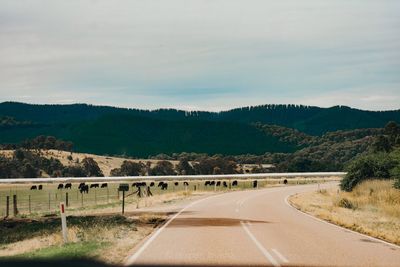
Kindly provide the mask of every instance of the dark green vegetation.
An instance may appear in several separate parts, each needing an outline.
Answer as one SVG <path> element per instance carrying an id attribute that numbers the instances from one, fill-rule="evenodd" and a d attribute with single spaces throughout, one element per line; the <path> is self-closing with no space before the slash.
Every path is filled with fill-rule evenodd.
<path id="1" fill-rule="evenodd" d="M 350 191 L 358 184 L 364 180 L 369 179 L 396 179 L 394 186 L 400 189 L 400 126 L 393 122 L 391 122 L 386 125 L 382 134 L 375 137 L 370 149 L 365 153 L 359 156 L 348 165 L 347 168 L 348 173 L 341 183 L 341 190 Z"/>
<path id="2" fill-rule="evenodd" d="M 341 107 L 325 108 L 289 105 L 270 105 L 241 108 L 217 113 L 209 112 L 188 112 L 170 109 L 165 109 L 152 111 L 87 105 L 83 104 L 67 105 L 33 105 L 9 102 L 0 103 L 0 143 L 19 143 L 26 139 L 31 139 L 39 135 L 54 136 L 58 139 L 73 141 L 75 151 L 98 154 L 123 155 L 138 157 L 145 157 L 162 153 L 170 155 L 174 153 L 189 152 L 213 154 L 234 155 L 248 154 L 261 155 L 267 153 L 291 153 L 323 141 L 315 141 L 315 136 L 320 136 L 332 131 L 347 131 L 359 128 L 373 128 L 382 127 L 390 120 L 400 122 L 400 111 L 373 112 Z M 313 163 L 303 163 L 311 166 Z"/>

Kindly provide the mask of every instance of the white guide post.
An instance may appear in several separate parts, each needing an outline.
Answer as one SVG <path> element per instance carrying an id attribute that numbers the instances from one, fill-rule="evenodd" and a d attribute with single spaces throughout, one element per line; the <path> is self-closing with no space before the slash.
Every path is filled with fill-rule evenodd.
<path id="1" fill-rule="evenodd" d="M 68 241 L 67 230 L 66 215 L 65 210 L 65 206 L 64 202 L 61 202 L 60 205 L 61 224 L 62 226 L 62 234 L 64 243 L 67 243 Z"/>

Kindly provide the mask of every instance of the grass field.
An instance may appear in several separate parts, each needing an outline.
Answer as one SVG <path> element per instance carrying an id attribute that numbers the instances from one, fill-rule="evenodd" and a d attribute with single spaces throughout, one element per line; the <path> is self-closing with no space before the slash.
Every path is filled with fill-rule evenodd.
<path id="1" fill-rule="evenodd" d="M 290 198 L 290 202 L 299 209 L 320 218 L 353 230 L 379 238 L 400 245 L 400 190 L 393 188 L 393 181 L 383 180 L 371 180 L 363 182 L 359 185 L 351 192 L 342 192 L 337 189 L 324 190 L 308 193 L 296 195 Z"/>
<path id="2" fill-rule="evenodd" d="M 94 188 L 90 189 L 88 194 L 81 194 L 78 189 L 78 184 L 72 184 L 72 189 L 57 189 L 58 184 L 43 184 L 43 190 L 30 190 L 31 184 L 5 185 L 0 185 L 0 217 L 5 217 L 7 208 L 6 204 L 7 196 L 9 199 L 9 215 L 13 215 L 13 197 L 15 194 L 17 201 L 17 207 L 20 216 L 28 216 L 38 214 L 53 213 L 58 211 L 60 202 L 66 202 L 68 194 L 68 209 L 78 209 L 95 207 L 107 205 L 118 205 L 122 198 L 121 192 L 118 192 L 119 183 L 108 183 L 108 188 Z M 205 186 L 203 181 L 188 181 L 189 185 L 186 189 L 181 181 L 177 186 L 173 182 L 169 182 L 168 190 L 161 190 L 157 185 L 150 188 L 154 196 L 170 193 L 185 192 L 208 192 L 247 189 L 252 189 L 252 181 L 248 180 L 238 180 L 238 186 L 230 188 L 221 186 Z M 270 186 L 283 185 L 283 179 L 266 179 L 264 180 L 259 180 L 258 187 L 265 187 Z M 302 178 L 288 179 L 289 184 L 302 184 L 328 180 L 329 179 L 319 178 L 308 179 Z M 126 192 L 126 201 L 131 204 L 140 200 L 135 193 L 137 187 L 130 187 L 129 192 Z"/>

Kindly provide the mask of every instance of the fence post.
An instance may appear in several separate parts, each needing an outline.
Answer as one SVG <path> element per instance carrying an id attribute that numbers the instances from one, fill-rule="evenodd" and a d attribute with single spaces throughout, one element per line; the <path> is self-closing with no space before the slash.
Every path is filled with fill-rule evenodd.
<path id="1" fill-rule="evenodd" d="M 30 198 L 28 198 L 29 204 L 29 213 L 31 213 L 31 195 L 27 196 Z"/>
<path id="2" fill-rule="evenodd" d="M 48 206 L 50 212 L 51 209 L 51 193 L 49 193 L 48 198 Z"/>
<path id="3" fill-rule="evenodd" d="M 97 190 L 98 189 L 94 188 L 94 192 L 95 196 L 94 194 L 95 200 L 94 198 L 95 201 L 95 205 L 97 205 Z"/>
<path id="4" fill-rule="evenodd" d="M 62 201 L 60 204 L 60 205 L 61 225 L 62 223 L 62 232 L 64 244 L 68 242 L 67 230 L 66 217 L 64 204 Z"/>
<path id="5" fill-rule="evenodd" d="M 125 191 L 122 191 L 122 214 L 124 214 L 125 200 Z"/>
<path id="6" fill-rule="evenodd" d="M 18 213 L 17 202 L 17 195 L 13 195 L 13 214 L 15 217 Z"/>
<path id="7" fill-rule="evenodd" d="M 9 203 L 10 197 L 8 196 L 6 196 L 6 217 L 9 217 Z"/>
<path id="8" fill-rule="evenodd" d="M 65 193 L 66 203 L 65 202 L 67 208 L 68 206 L 69 208 L 69 201 L 68 192 Z"/>
<path id="9" fill-rule="evenodd" d="M 84 204 L 83 199 L 83 193 L 81 193 L 81 207 L 83 207 L 83 202 Z"/>
<path id="10" fill-rule="evenodd" d="M 109 202 L 109 189 L 107 185 L 107 205 Z"/>

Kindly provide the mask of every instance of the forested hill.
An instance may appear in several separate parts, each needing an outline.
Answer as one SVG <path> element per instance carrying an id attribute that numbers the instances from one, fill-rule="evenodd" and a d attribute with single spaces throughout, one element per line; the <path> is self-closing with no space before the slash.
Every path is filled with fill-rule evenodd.
<path id="1" fill-rule="evenodd" d="M 72 141 L 77 151 L 90 152 L 100 154 L 124 154 L 134 156 L 145 156 L 163 153 L 195 152 L 212 154 L 217 153 L 234 155 L 247 153 L 260 154 L 267 152 L 293 152 L 304 147 L 312 135 L 321 135 L 332 131 L 382 127 L 389 121 L 400 122 L 400 110 L 379 112 L 358 110 L 347 107 L 339 107 L 325 108 L 294 105 L 269 105 L 241 108 L 220 112 L 189 112 L 171 109 L 162 109 L 153 111 L 81 104 L 65 105 L 35 105 L 11 102 L 0 103 L 0 143 L 15 143 L 40 135 L 51 135 L 66 140 Z M 288 135 L 283 139 L 282 134 Z M 266 127 L 267 124 L 275 127 Z M 283 126 L 288 128 L 279 128 Z M 287 130 L 291 128 L 296 130 Z"/>

